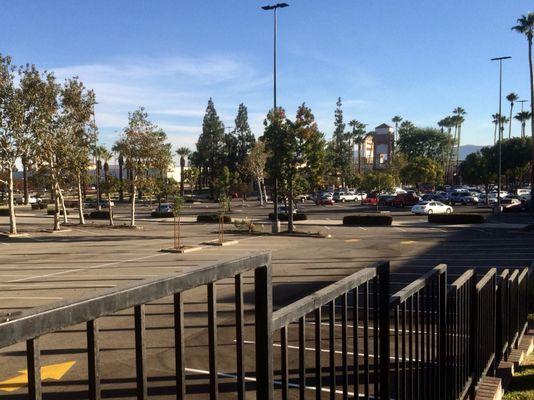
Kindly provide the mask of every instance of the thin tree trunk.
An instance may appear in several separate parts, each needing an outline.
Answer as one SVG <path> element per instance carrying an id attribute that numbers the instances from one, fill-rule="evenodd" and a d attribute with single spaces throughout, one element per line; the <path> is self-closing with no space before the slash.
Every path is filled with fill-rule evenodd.
<path id="1" fill-rule="evenodd" d="M 65 224 L 68 223 L 68 216 L 67 211 L 65 205 L 64 197 L 61 189 L 58 182 L 57 184 L 56 182 L 57 188 L 57 192 L 61 203 L 61 207 L 63 211 L 63 221 Z"/>
<path id="2" fill-rule="evenodd" d="M 77 192 L 78 204 L 79 224 L 84 226 L 85 222 L 83 211 L 83 199 L 82 192 L 81 175 L 79 172 L 77 175 Z"/>
<path id="3" fill-rule="evenodd" d="M 10 234 L 17 235 L 17 229 L 15 209 L 14 196 L 13 170 L 9 167 L 8 180 L 8 192 L 9 204 L 10 226 Z"/>
<path id="4" fill-rule="evenodd" d="M 54 192 L 54 226 L 53 230 L 58 232 L 61 228 L 60 221 L 60 214 L 59 216 L 60 210 L 60 202 L 59 195 L 57 192 L 57 187 L 54 183 L 52 191 Z"/>
<path id="5" fill-rule="evenodd" d="M 23 180 L 24 200 L 24 204 L 27 205 L 29 204 L 29 195 L 27 167 L 27 161 L 24 159 L 22 159 L 23 173 Z"/>
<path id="6" fill-rule="evenodd" d="M 136 191 L 137 189 L 135 184 L 133 184 L 132 188 L 132 192 L 130 196 L 131 197 L 131 201 L 130 220 L 130 226 L 133 227 L 135 226 L 135 209 Z"/>
<path id="7" fill-rule="evenodd" d="M 511 103 L 510 108 L 509 125 L 509 139 L 511 139 L 511 133 L 513 117 L 512 118 L 513 110 L 513 103 Z"/>
<path id="8" fill-rule="evenodd" d="M 259 197 L 260 205 L 263 206 L 264 204 L 263 200 L 263 196 L 261 184 L 261 180 L 258 178 L 257 177 L 257 181 L 259 193 Z"/>
<path id="9" fill-rule="evenodd" d="M 289 189 L 288 193 L 289 201 L 289 207 L 285 209 L 288 210 L 288 231 L 289 233 L 293 233 L 294 229 L 293 212 L 293 178 L 291 175 L 289 182 Z"/>
<path id="10" fill-rule="evenodd" d="M 114 226 L 113 211 L 112 212 L 111 200 L 111 196 L 110 191 L 109 189 L 107 194 L 108 202 L 109 218 L 109 222 L 110 226 Z"/>

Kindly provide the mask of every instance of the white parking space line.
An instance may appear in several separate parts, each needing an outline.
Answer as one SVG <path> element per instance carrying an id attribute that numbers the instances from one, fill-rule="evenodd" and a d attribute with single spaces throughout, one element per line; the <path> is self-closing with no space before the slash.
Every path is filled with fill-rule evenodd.
<path id="1" fill-rule="evenodd" d="M 25 281 L 35 279 L 37 279 L 66 274 L 74 272 L 79 272 L 85 270 L 89 270 L 101 268 L 114 265 L 119 264 L 144 260 L 161 256 L 167 253 L 159 253 L 157 254 L 153 254 L 148 256 L 144 256 L 120 261 L 95 265 L 94 266 L 78 268 L 62 271 L 49 274 L 39 275 L 23 278 L 9 281 L 6 283 L 13 283 Z M 178 268 L 176 266 L 172 268 Z M 172 267 L 168 267 L 166 268 L 170 268 Z"/>
<path id="2" fill-rule="evenodd" d="M 360 226 L 359 229 L 366 231 L 369 229 Z"/>

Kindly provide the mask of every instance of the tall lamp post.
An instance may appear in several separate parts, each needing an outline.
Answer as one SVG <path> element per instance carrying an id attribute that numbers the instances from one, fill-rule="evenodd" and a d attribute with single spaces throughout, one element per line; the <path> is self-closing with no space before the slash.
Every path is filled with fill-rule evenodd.
<path id="1" fill-rule="evenodd" d="M 501 189 L 502 181 L 501 177 L 502 173 L 502 121 L 501 117 L 502 113 L 502 61 L 507 59 L 511 59 L 510 55 L 502 57 L 492 58 L 491 61 L 499 61 L 499 95 L 498 128 L 499 135 L 498 146 L 498 185 L 497 202 L 495 212 L 500 215 L 501 209 Z"/>
<path id="2" fill-rule="evenodd" d="M 273 105 L 274 103 L 273 111 L 276 112 L 277 106 L 277 12 L 278 8 L 284 8 L 290 6 L 286 3 L 276 3 L 278 4 L 264 6 L 260 8 L 266 11 L 273 11 L 274 17 L 274 50 L 273 57 L 274 55 L 273 66 Z M 272 233 L 278 233 L 280 230 L 280 224 L 278 214 L 278 180 L 279 179 L 275 178 L 274 183 L 274 199 L 273 203 L 274 207 L 274 219 L 272 229 Z"/>

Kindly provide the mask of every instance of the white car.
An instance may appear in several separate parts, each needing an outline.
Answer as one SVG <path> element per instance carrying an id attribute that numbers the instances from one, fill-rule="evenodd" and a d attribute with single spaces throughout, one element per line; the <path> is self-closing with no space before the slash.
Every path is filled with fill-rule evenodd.
<path id="1" fill-rule="evenodd" d="M 436 201 L 423 201 L 413 206 L 411 210 L 412 214 L 449 214 L 453 212 L 453 208 L 440 202 Z"/>
<path id="2" fill-rule="evenodd" d="M 335 191 L 333 195 L 333 200 L 337 202 L 353 201 L 357 201 L 357 197 L 355 193 L 351 191 Z"/>

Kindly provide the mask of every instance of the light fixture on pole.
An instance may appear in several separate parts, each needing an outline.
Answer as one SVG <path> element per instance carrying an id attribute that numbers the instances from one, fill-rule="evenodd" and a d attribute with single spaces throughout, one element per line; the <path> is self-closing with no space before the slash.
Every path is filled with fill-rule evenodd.
<path id="1" fill-rule="evenodd" d="M 280 8 L 284 8 L 290 6 L 286 3 L 276 3 L 278 4 L 264 6 L 260 8 L 266 11 L 273 11 L 274 17 L 274 36 L 273 69 L 273 112 L 276 112 L 277 106 L 277 10 Z M 274 183 L 274 193 L 273 197 L 274 213 L 274 219 L 272 229 L 272 233 L 278 233 L 280 230 L 280 224 L 278 216 L 278 180 L 279 179 L 275 178 Z"/>
<path id="2" fill-rule="evenodd" d="M 496 214 L 501 212 L 501 197 L 502 181 L 501 177 L 502 173 L 502 117 L 502 61 L 507 59 L 511 59 L 510 55 L 502 57 L 492 58 L 491 61 L 499 61 L 499 100 L 498 123 L 498 130 L 499 134 L 498 147 L 498 185 L 497 202 L 495 210 Z"/>

